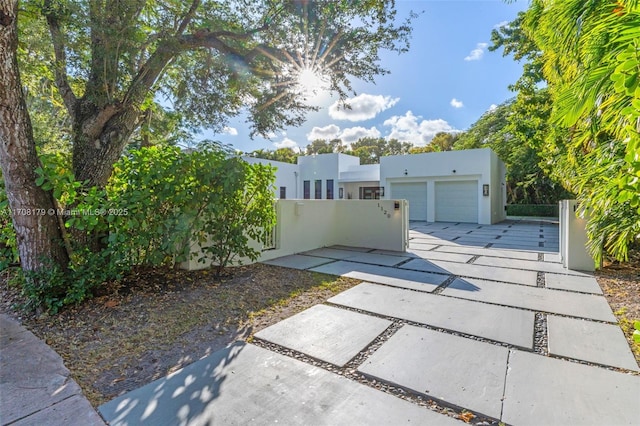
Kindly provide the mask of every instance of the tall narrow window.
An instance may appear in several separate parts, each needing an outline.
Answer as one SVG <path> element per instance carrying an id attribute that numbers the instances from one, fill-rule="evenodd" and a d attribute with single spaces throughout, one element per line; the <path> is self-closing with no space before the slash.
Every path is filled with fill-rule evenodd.
<path id="1" fill-rule="evenodd" d="M 286 199 L 286 186 L 281 186 L 280 189 L 280 199 Z"/>
<path id="2" fill-rule="evenodd" d="M 315 180 L 315 199 L 322 199 L 322 181 L 320 180 Z"/>
<path id="3" fill-rule="evenodd" d="M 310 182 L 309 180 L 305 180 L 303 183 L 303 191 L 304 193 L 303 198 L 306 199 L 310 199 Z"/>
<path id="4" fill-rule="evenodd" d="M 328 179 L 326 182 L 326 199 L 334 199 L 334 180 L 332 179 Z"/>

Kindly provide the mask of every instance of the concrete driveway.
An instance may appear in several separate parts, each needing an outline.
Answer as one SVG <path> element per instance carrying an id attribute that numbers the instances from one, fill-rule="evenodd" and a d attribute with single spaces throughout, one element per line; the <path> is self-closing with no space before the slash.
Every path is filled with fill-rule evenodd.
<path id="1" fill-rule="evenodd" d="M 239 343 L 201 360 L 168 377 L 152 383 L 99 407 L 100 414 L 113 425 L 158 424 L 241 424 L 252 423 L 311 424 L 464 424 L 429 405 L 429 399 L 458 413 L 466 411 L 491 423 L 524 424 L 636 424 L 640 389 L 639 368 L 595 279 L 590 274 L 564 269 L 558 260 L 558 226 L 550 222 L 510 221 L 495 225 L 412 223 L 410 249 L 404 253 L 345 247 L 329 247 L 265 262 L 271 264 L 357 278 L 362 283 L 320 304 L 257 333 L 253 344 Z"/>

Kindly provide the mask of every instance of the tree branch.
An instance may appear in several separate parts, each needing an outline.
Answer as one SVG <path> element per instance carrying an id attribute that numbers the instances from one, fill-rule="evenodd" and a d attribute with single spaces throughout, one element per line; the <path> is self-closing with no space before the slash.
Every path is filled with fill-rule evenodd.
<path id="1" fill-rule="evenodd" d="M 176 35 L 182 35 L 189 24 L 193 18 L 194 15 L 202 0 L 193 0 L 193 1 L 189 10 L 183 18 L 176 32 Z"/>
<path id="2" fill-rule="evenodd" d="M 59 22 L 56 16 L 50 0 L 46 0 L 43 11 L 47 21 L 53 44 L 55 57 L 54 69 L 55 73 L 55 83 L 62 98 L 65 106 L 71 118 L 75 117 L 75 111 L 78 100 L 69 83 L 66 69 L 67 65 L 67 61 L 64 41 L 64 37 L 61 31 Z"/>

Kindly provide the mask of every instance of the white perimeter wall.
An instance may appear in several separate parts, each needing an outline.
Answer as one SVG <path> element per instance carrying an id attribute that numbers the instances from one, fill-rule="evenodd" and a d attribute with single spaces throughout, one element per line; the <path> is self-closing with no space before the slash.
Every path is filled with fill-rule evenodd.
<path id="1" fill-rule="evenodd" d="M 394 199 L 393 184 L 398 183 L 423 182 L 427 183 L 427 221 L 435 222 L 435 182 L 442 181 L 459 181 L 478 180 L 478 223 L 483 224 L 495 223 L 505 219 L 504 212 L 505 189 L 501 185 L 504 181 L 504 164 L 491 149 L 480 149 L 440 152 L 421 154 L 386 156 L 381 158 L 380 177 L 380 185 L 385 187 L 385 199 Z M 482 184 L 490 184 L 490 196 L 486 197 L 482 195 Z"/>
<path id="2" fill-rule="evenodd" d="M 408 242 L 408 220 L 406 204 L 401 201 L 397 201 L 399 209 L 395 209 L 395 200 L 280 200 L 276 203 L 277 221 L 276 234 L 277 248 L 263 252 L 258 261 L 262 261 L 327 246 L 342 245 L 405 252 Z M 210 262 L 200 263 L 193 259 L 180 265 L 185 269 L 200 269 L 210 266 Z M 250 263 L 246 258 L 243 263 Z M 199 249 L 194 247 L 194 252 Z"/>

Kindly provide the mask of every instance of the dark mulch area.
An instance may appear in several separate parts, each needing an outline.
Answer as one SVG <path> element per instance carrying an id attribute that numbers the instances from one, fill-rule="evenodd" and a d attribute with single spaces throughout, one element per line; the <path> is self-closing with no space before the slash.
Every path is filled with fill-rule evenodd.
<path id="1" fill-rule="evenodd" d="M 96 297 L 76 306 L 65 309 L 57 315 L 26 313 L 13 309 L 14 305 L 23 301 L 17 289 L 9 284 L 10 280 L 6 271 L 0 278 L 1 312 L 11 315 L 58 352 L 93 405 L 97 406 L 119 395 L 148 383 L 226 346 L 234 341 L 248 339 L 257 331 L 318 303 L 360 282 L 355 280 L 261 264 L 226 269 L 227 276 L 218 280 L 211 271 L 182 271 L 166 269 L 139 269 L 120 282 L 106 285 Z"/>

